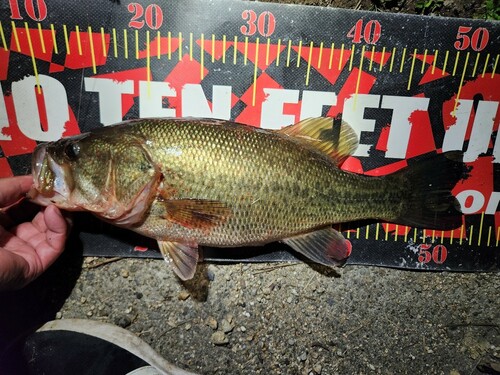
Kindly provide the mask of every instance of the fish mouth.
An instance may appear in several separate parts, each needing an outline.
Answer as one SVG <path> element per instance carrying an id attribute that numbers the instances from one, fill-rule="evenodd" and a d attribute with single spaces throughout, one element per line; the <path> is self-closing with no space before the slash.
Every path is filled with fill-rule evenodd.
<path id="1" fill-rule="evenodd" d="M 72 187 L 71 178 L 68 169 L 56 162 L 47 151 L 48 144 L 39 144 L 33 152 L 32 163 L 32 172 L 34 183 L 28 194 L 28 198 L 35 203 L 45 206 L 54 204 L 61 208 L 76 209 L 75 205 L 71 204 L 69 198 L 71 194 Z"/>

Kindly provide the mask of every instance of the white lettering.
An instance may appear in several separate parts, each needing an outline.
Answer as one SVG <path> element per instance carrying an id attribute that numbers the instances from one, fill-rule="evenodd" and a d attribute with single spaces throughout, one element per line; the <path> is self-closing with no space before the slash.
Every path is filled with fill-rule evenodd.
<path id="1" fill-rule="evenodd" d="M 283 114 L 283 107 L 284 103 L 298 103 L 299 95 L 299 90 L 292 90 L 278 89 L 264 88 L 264 92 L 266 97 L 262 104 L 261 121 L 260 127 L 271 129 L 280 129 L 284 126 L 292 124 L 295 122 L 295 115 L 287 115 Z"/>
<path id="2" fill-rule="evenodd" d="M 474 190 L 464 190 L 456 195 L 457 199 L 460 203 L 463 214 L 472 214 L 477 212 L 483 207 L 485 200 L 483 194 L 478 191 Z M 467 201 L 471 202 L 467 205 Z"/>
<path id="3" fill-rule="evenodd" d="M 163 108 L 163 97 L 176 97 L 176 90 L 167 82 L 159 82 L 153 81 L 149 82 L 145 81 L 139 81 L 139 115 L 141 118 L 164 117 L 176 117 L 176 112 L 175 108 Z"/>
<path id="4" fill-rule="evenodd" d="M 477 108 L 472 130 L 467 151 L 464 155 L 464 162 L 471 162 L 476 160 L 480 154 L 487 152 L 491 138 L 491 134 L 493 130 L 494 122 L 499 103 L 490 101 L 479 101 Z"/>
<path id="5" fill-rule="evenodd" d="M 322 111 L 324 106 L 331 106 L 337 104 L 337 96 L 334 92 L 316 91 L 309 91 L 305 90 L 307 91 L 303 91 L 302 98 L 302 103 L 300 117 L 301 120 L 308 118 L 315 117 L 322 117 Z"/>
<path id="6" fill-rule="evenodd" d="M 9 127 L 8 116 L 7 114 L 5 102 L 1 85 L 0 86 L 0 140 L 12 140 L 12 137 L 3 133 L 3 129 L 7 129 Z"/>
<path id="7" fill-rule="evenodd" d="M 430 98 L 392 96 L 383 96 L 381 108 L 393 109 L 391 125 L 387 145 L 386 157 L 403 159 L 406 158 L 406 154 L 409 142 L 410 134 L 412 127 L 416 125 L 410 122 L 410 117 L 413 112 L 418 111 L 427 111 Z"/>
<path id="8" fill-rule="evenodd" d="M 485 213 L 491 215 L 495 215 L 498 210 L 498 208 L 500 200 L 500 192 L 495 192 L 494 190 L 491 195 L 488 204 L 486 208 Z"/>
<path id="9" fill-rule="evenodd" d="M 231 116 L 231 96 L 232 90 L 231 86 L 222 86 L 214 85 L 212 88 L 213 93 L 212 110 L 211 110 L 208 102 L 201 85 L 197 84 L 186 84 L 183 88 L 181 93 L 182 97 L 182 116 L 187 117 L 191 116 L 196 117 L 215 118 L 220 119 L 229 120 Z"/>
<path id="10" fill-rule="evenodd" d="M 32 139 L 39 141 L 53 141 L 61 138 L 64 132 L 66 123 L 69 119 L 67 96 L 65 88 L 58 80 L 46 75 L 39 75 L 38 78 L 42 91 L 47 119 L 47 125 L 48 129 L 45 132 L 40 125 L 40 115 L 37 103 L 36 92 L 36 78 L 33 76 L 29 76 L 19 81 L 12 83 L 12 94 L 19 128 L 23 134 Z"/>
<path id="11" fill-rule="evenodd" d="M 380 95 L 362 94 L 358 94 L 357 98 L 351 97 L 345 100 L 344 105 L 344 110 L 342 118 L 345 121 L 353 128 L 357 135 L 359 140 L 362 132 L 373 132 L 375 128 L 375 120 L 371 119 L 364 119 L 364 112 L 365 108 L 378 108 L 380 101 Z M 364 144 L 360 143 L 356 151 L 353 156 L 365 157 L 369 156 L 369 152 L 372 145 Z M 354 100 L 356 100 L 356 106 L 354 106 Z"/>
<path id="12" fill-rule="evenodd" d="M 122 82 L 106 78 L 93 78 L 84 78 L 85 91 L 98 92 L 99 94 L 100 122 L 104 125 L 110 125 L 122 121 L 122 94 L 134 94 L 134 83 L 130 80 L 122 81 Z"/>

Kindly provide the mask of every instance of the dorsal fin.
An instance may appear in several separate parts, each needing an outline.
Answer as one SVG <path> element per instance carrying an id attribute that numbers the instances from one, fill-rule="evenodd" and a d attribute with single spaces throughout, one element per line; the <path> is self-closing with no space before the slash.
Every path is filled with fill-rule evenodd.
<path id="1" fill-rule="evenodd" d="M 354 153 L 358 145 L 358 138 L 355 132 L 346 122 L 342 121 L 340 126 L 333 126 L 333 118 L 323 117 L 317 118 L 309 118 L 281 129 L 277 132 L 294 137 L 309 144 L 322 152 L 327 154 L 336 161 L 337 165 L 341 165 L 348 157 Z"/>

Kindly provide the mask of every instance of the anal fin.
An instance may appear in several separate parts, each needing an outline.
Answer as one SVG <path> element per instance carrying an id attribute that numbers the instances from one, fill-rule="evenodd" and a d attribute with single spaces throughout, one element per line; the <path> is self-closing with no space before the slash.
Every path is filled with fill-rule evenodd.
<path id="1" fill-rule="evenodd" d="M 352 247 L 351 243 L 343 237 L 341 233 L 330 227 L 304 234 L 284 239 L 282 241 L 296 251 L 302 254 L 314 262 L 328 266 L 342 266 L 350 255 Z"/>
<path id="2" fill-rule="evenodd" d="M 197 245 L 191 245 L 175 242 L 158 240 L 158 243 L 160 251 L 166 262 L 171 264 L 174 271 L 181 280 L 189 280 L 194 276 L 199 256 L 198 247 Z"/>

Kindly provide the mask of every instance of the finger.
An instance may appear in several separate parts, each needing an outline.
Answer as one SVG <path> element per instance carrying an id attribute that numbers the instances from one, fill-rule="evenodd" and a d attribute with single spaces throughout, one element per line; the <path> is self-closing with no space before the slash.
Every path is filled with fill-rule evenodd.
<path id="1" fill-rule="evenodd" d="M 33 181 L 32 176 L 15 176 L 17 177 L 12 177 L 0 179 L 0 207 L 6 207 L 11 205 L 15 203 L 28 192 L 32 185 Z"/>

